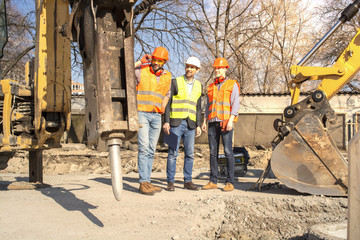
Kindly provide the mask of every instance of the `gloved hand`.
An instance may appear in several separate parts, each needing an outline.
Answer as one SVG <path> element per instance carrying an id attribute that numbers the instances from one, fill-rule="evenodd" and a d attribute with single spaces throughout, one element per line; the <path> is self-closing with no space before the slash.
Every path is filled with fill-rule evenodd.
<path id="1" fill-rule="evenodd" d="M 140 59 L 142 60 L 140 60 L 142 64 L 148 63 L 151 62 L 151 55 L 146 54 Z"/>
<path id="2" fill-rule="evenodd" d="M 221 131 L 226 131 L 227 123 L 228 125 L 228 120 L 223 120 L 225 121 L 220 122 Z"/>

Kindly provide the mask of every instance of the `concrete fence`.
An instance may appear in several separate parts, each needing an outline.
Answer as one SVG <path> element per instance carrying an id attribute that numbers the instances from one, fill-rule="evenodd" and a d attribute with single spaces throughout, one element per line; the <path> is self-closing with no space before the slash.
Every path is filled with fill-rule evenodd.
<path id="1" fill-rule="evenodd" d="M 248 94 L 240 96 L 240 108 L 238 121 L 235 126 L 234 142 L 235 146 L 253 145 L 259 145 L 270 146 L 271 142 L 277 134 L 273 127 L 274 120 L 278 118 L 283 119 L 283 110 L 290 105 L 290 95 L 286 94 Z M 348 143 L 358 130 L 360 121 L 360 94 L 354 93 L 346 93 L 342 94 L 338 94 L 329 101 L 337 115 L 337 120 L 335 124 L 327 126 L 335 142 L 339 149 L 344 150 L 348 150 Z M 79 95 L 72 98 L 72 125 L 67 137 L 67 141 L 72 142 L 78 142 L 85 143 L 86 139 L 84 115 L 85 103 L 84 96 Z M 201 137 L 196 139 L 197 143 L 207 144 L 207 134 L 202 133 Z M 302 95 L 300 100 L 307 96 Z"/>
<path id="2" fill-rule="evenodd" d="M 278 133 L 274 130 L 273 124 L 274 120 L 283 118 L 282 114 L 262 113 L 243 113 L 239 115 L 238 121 L 235 125 L 234 130 L 234 146 L 246 146 L 250 145 L 253 146 L 262 145 L 266 147 L 271 147 L 271 142 Z M 356 124 L 352 123 L 350 125 L 346 119 L 346 114 L 342 113 L 338 113 L 336 123 L 328 126 L 329 131 L 339 149 L 343 150 L 347 149 L 348 142 L 356 129 L 358 129 L 358 125 L 360 121 L 360 117 L 357 117 Z M 85 121 L 84 114 L 77 113 L 79 114 L 72 114 L 71 118 L 72 122 L 70 130 L 67 136 L 67 141 L 73 143 L 85 143 L 86 141 Z M 204 144 L 208 144 L 207 133 L 203 133 L 200 137 L 196 139 L 196 143 Z M 136 142 L 136 136 L 132 141 Z M 161 143 L 162 134 L 159 138 Z"/>

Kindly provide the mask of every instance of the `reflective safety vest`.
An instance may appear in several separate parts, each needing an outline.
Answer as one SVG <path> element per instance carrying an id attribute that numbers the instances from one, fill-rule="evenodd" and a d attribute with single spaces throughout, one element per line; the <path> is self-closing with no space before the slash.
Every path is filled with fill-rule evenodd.
<path id="1" fill-rule="evenodd" d="M 235 80 L 231 80 L 229 79 L 225 81 L 224 81 L 219 90 L 218 91 L 218 86 L 214 83 L 210 84 L 207 91 L 208 96 L 209 100 L 208 119 L 209 120 L 216 117 L 220 119 L 221 120 L 227 120 L 230 118 L 231 114 L 231 105 L 230 100 L 231 96 L 234 86 L 234 84 L 237 84 L 238 88 L 240 89 L 239 83 Z M 238 117 L 236 116 L 233 122 L 237 122 Z"/>
<path id="2" fill-rule="evenodd" d="M 194 79 L 193 87 L 190 96 L 188 90 L 187 81 L 184 76 L 176 77 L 176 81 L 178 88 L 178 95 L 173 95 L 172 99 L 170 115 L 170 118 L 186 119 L 188 116 L 191 121 L 196 122 L 196 110 L 197 102 L 201 95 L 202 88 L 201 84 L 198 80 Z"/>
<path id="3" fill-rule="evenodd" d="M 140 82 L 137 86 L 137 101 L 138 111 L 162 113 L 161 105 L 164 99 L 170 88 L 171 78 L 171 74 L 165 70 L 161 75 L 158 83 L 155 74 L 151 73 L 150 69 L 150 65 L 142 65 L 141 67 Z"/>

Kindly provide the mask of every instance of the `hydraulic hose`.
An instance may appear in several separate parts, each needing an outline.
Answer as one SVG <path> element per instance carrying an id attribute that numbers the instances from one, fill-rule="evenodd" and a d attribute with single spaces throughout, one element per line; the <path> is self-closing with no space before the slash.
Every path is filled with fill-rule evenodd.
<path id="1" fill-rule="evenodd" d="M 344 23 L 351 20 L 357 13 L 359 11 L 360 5 L 360 0 L 356 0 L 346 8 L 344 10 L 341 14 L 341 16 L 338 21 L 325 35 L 306 55 L 297 65 L 301 66 L 305 64 L 310 57 L 318 50 L 331 35 Z"/>
<path id="2" fill-rule="evenodd" d="M 122 168 L 121 163 L 120 148 L 121 140 L 119 139 L 112 139 L 107 141 L 107 144 L 109 148 L 110 167 L 111 173 L 111 178 L 113 193 L 117 201 L 120 201 L 122 196 L 123 187 L 122 176 Z"/>

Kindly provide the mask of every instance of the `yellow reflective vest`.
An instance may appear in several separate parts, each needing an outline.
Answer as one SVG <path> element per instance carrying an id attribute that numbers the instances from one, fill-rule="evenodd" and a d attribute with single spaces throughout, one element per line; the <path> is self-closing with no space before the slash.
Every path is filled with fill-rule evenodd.
<path id="1" fill-rule="evenodd" d="M 191 121 L 196 122 L 196 110 L 197 102 L 201 95 L 202 88 L 201 84 L 198 80 L 194 79 L 192 91 L 189 96 L 188 90 L 187 81 L 184 76 L 176 78 L 178 89 L 178 95 L 173 95 L 172 99 L 170 115 L 170 118 L 186 119 L 188 116 Z"/>

